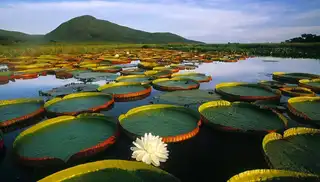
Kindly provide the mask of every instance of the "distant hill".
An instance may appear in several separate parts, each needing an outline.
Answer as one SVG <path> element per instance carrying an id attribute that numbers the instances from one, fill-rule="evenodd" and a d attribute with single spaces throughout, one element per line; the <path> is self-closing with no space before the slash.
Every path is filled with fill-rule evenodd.
<path id="1" fill-rule="evenodd" d="M 129 43 L 196 43 L 203 43 L 201 42 L 186 39 L 178 35 L 166 32 L 164 33 L 151 33 L 139 30 L 134 29 L 116 24 L 105 20 L 100 20 L 88 15 L 83 15 L 85 16 L 80 16 L 63 23 L 52 31 L 45 35 L 31 35 L 19 32 L 0 30 L 0 44 L 7 43 L 34 42 L 66 42 L 64 43 L 73 42 L 106 42 Z"/>
<path id="2" fill-rule="evenodd" d="M 44 41 L 43 38 L 45 37 L 42 35 L 31 35 L 20 32 L 14 31 L 9 31 L 0 29 L 0 44 L 6 45 L 9 44 L 19 43 L 32 42 L 39 42 Z"/>

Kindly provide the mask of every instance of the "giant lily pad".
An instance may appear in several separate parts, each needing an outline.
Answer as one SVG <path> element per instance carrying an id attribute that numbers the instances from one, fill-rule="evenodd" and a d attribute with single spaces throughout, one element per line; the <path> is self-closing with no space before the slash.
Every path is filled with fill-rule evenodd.
<path id="1" fill-rule="evenodd" d="M 105 92 L 103 93 L 113 94 L 114 98 L 117 99 L 125 99 L 147 95 L 151 93 L 151 86 L 147 84 L 136 83 L 124 82 L 119 82 L 117 83 L 112 83 L 106 84 L 98 88 L 98 91 Z"/>
<path id="2" fill-rule="evenodd" d="M 281 104 L 280 103 L 278 100 L 258 100 L 254 102 L 253 103 L 253 104 L 258 106 L 262 108 L 274 109 L 279 111 L 284 112 L 286 111 L 286 107 L 285 107 Z"/>
<path id="3" fill-rule="evenodd" d="M 304 121 L 314 125 L 320 126 L 320 97 L 293 97 L 295 98 L 290 98 L 288 101 L 288 108 L 291 114 L 298 118 L 302 121 Z"/>
<path id="4" fill-rule="evenodd" d="M 167 79 L 169 78 L 161 78 L 163 79 L 158 79 L 153 81 L 152 83 L 154 88 L 160 90 L 168 91 L 183 90 L 187 90 L 198 89 L 200 85 L 200 84 L 198 81 L 189 79 L 177 78 Z"/>
<path id="5" fill-rule="evenodd" d="M 177 142 L 188 139 L 196 135 L 199 131 L 200 119 L 200 115 L 194 111 L 181 106 L 161 104 L 153 104 L 151 105 L 147 105 L 135 108 L 130 110 L 125 114 L 119 115 L 119 120 L 120 124 L 129 136 L 135 137 L 136 136 L 141 136 L 150 132 L 155 135 L 161 136 L 165 142 Z"/>
<path id="6" fill-rule="evenodd" d="M 12 100 L 1 100 L 0 103 L 0 128 L 7 127 L 16 123 L 19 123 L 37 116 L 41 114 L 44 110 L 43 103 L 44 105 L 44 103 L 42 99 L 16 99 Z"/>
<path id="7" fill-rule="evenodd" d="M 137 68 L 139 69 L 132 69 L 122 70 L 121 73 L 123 75 L 144 75 L 145 70 L 141 69 Z"/>
<path id="8" fill-rule="evenodd" d="M 67 95 L 63 97 L 57 97 L 53 99 L 46 102 L 44 106 L 47 112 L 57 115 L 76 115 L 83 112 L 94 112 L 98 111 L 102 109 L 106 109 L 114 103 L 114 99 L 112 95 L 103 93 L 95 92 L 83 92 L 81 93 L 76 93 Z"/>
<path id="9" fill-rule="evenodd" d="M 296 182 L 309 181 L 319 181 L 320 177 L 317 175 L 292 171 L 283 170 L 269 169 L 258 169 L 256 170 L 252 170 L 243 172 L 234 176 L 227 181 L 228 182 L 275 182 L 273 181 L 282 182 L 287 182 L 292 181 Z"/>
<path id="10" fill-rule="evenodd" d="M 221 83 L 216 85 L 216 92 L 227 98 L 229 100 L 247 101 L 266 100 L 279 100 L 281 96 L 280 92 L 273 91 L 272 89 L 257 84 L 253 84 L 241 82 L 229 82 L 225 83 Z"/>
<path id="11" fill-rule="evenodd" d="M 76 79 L 87 82 L 94 82 L 104 80 L 109 80 L 113 81 L 114 80 L 119 76 L 113 73 L 103 72 L 81 72 L 73 76 L 76 78 Z"/>
<path id="12" fill-rule="evenodd" d="M 20 159 L 28 165 L 39 165 L 48 163 L 50 161 L 59 163 L 84 157 L 90 156 L 105 149 L 110 145 L 114 143 L 117 133 L 117 128 L 115 122 L 102 114 L 82 114 L 77 116 L 62 116 L 46 120 L 31 127 L 19 134 L 19 136 L 14 140 L 13 149 Z"/>
<path id="13" fill-rule="evenodd" d="M 298 96 L 315 96 L 316 94 L 312 91 L 309 89 L 301 87 L 283 87 L 285 88 L 280 88 L 280 92 L 281 91 L 283 95 L 287 96 L 291 96 L 295 97 Z"/>
<path id="14" fill-rule="evenodd" d="M 120 160 L 102 160 L 104 161 L 99 161 L 83 164 L 70 168 L 64 170 L 53 174 L 40 180 L 39 182 L 61 182 L 84 181 L 82 182 L 89 181 L 118 182 L 145 182 L 149 181 L 158 182 L 179 182 L 180 180 L 168 173 L 158 168 L 140 162 Z"/>
<path id="15" fill-rule="evenodd" d="M 267 81 L 263 80 L 259 82 L 258 83 L 258 84 L 269 87 L 275 89 L 281 88 L 286 86 L 286 84 L 276 81 Z"/>
<path id="16" fill-rule="evenodd" d="M 127 76 L 121 76 L 116 79 L 117 82 L 126 82 L 135 83 L 150 84 L 152 82 L 153 78 L 149 76 L 141 75 L 129 75 Z"/>
<path id="17" fill-rule="evenodd" d="M 278 72 L 274 72 L 272 76 L 274 80 L 276 80 L 282 82 L 288 83 L 292 83 L 296 84 L 299 83 L 299 80 L 304 79 L 309 79 L 320 78 L 320 75 L 305 73 L 292 73 Z"/>
<path id="18" fill-rule="evenodd" d="M 195 80 L 199 82 L 208 82 L 212 80 L 211 76 L 206 76 L 205 74 L 199 73 L 175 73 L 177 74 L 172 74 L 172 77 L 175 78 L 186 78 Z"/>
<path id="19" fill-rule="evenodd" d="M 309 80 L 307 79 L 299 80 L 299 84 L 301 87 L 305 87 L 308 88 L 317 93 L 320 93 L 320 78 L 318 79 L 313 79 Z"/>
<path id="20" fill-rule="evenodd" d="M 100 72 L 104 72 L 115 73 L 120 72 L 122 69 L 122 67 L 116 66 L 100 66 L 96 68 L 92 68 L 92 70 Z"/>
<path id="21" fill-rule="evenodd" d="M 99 86 L 100 85 L 94 84 L 90 84 L 76 83 L 72 83 L 60 87 L 54 88 L 50 90 L 46 91 L 39 91 L 39 94 L 42 96 L 50 96 L 54 97 L 59 96 L 63 96 L 74 93 L 83 92 L 92 92 L 96 91 Z"/>
<path id="22" fill-rule="evenodd" d="M 213 101 L 202 104 L 198 109 L 204 119 L 204 123 L 214 127 L 218 129 L 235 131 L 246 132 L 259 132 L 261 133 L 280 130 L 284 129 L 287 125 L 287 120 L 284 116 L 277 112 L 272 110 L 266 109 L 262 109 L 252 104 L 243 102 L 239 102 L 231 103 L 227 101 L 219 100 L 221 101 Z"/>
<path id="23" fill-rule="evenodd" d="M 263 149 L 271 166 L 277 169 L 289 170 L 303 172 L 316 174 L 320 174 L 320 156 L 319 152 L 320 148 L 319 142 L 320 142 L 320 129 L 305 128 L 299 127 L 297 128 L 291 128 L 285 131 L 283 135 L 276 133 L 271 133 L 265 136 L 263 140 Z"/>
<path id="24" fill-rule="evenodd" d="M 213 90 L 184 90 L 182 91 L 166 92 L 158 96 L 154 97 L 152 102 L 155 103 L 169 104 L 173 104 L 185 106 L 192 106 L 201 104 L 210 101 L 216 100 L 220 100 L 221 98 L 220 96 L 216 94 Z"/>
<path id="25" fill-rule="evenodd" d="M 151 76 L 155 78 L 167 78 L 171 76 L 172 72 L 167 70 L 160 71 L 150 70 L 151 71 L 146 71 L 144 74 L 148 76 Z"/>

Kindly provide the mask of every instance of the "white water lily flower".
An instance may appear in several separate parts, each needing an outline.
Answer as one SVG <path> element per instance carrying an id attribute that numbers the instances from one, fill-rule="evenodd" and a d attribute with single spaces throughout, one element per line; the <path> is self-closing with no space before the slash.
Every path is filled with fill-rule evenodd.
<path id="1" fill-rule="evenodd" d="M 133 159 L 134 157 L 137 161 L 141 161 L 147 164 L 152 164 L 155 166 L 159 166 L 160 162 L 164 162 L 168 159 L 169 153 L 168 149 L 167 151 L 167 146 L 168 145 L 163 142 L 161 137 L 152 135 L 151 133 L 146 134 L 140 138 L 138 138 L 133 142 L 134 146 L 135 147 L 131 147 L 132 152 L 133 150 L 132 157 Z"/>
<path id="2" fill-rule="evenodd" d="M 114 56 L 118 58 L 119 56 L 119 54 L 117 54 Z"/>

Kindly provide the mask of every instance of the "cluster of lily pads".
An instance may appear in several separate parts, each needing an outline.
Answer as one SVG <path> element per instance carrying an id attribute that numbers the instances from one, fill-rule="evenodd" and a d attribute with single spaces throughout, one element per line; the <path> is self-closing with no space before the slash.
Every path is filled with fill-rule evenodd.
<path id="1" fill-rule="evenodd" d="M 74 83 L 55 88 L 48 91 L 39 91 L 40 96 L 48 96 L 48 100 L 38 99 L 17 99 L 0 101 L 0 113 L 6 113 L 1 116 L 0 127 L 5 133 L 32 122 L 45 120 L 34 125 L 20 133 L 13 143 L 14 154 L 22 164 L 30 166 L 57 166 L 93 156 L 105 150 L 118 141 L 120 133 L 133 140 L 132 157 L 141 162 L 118 160 L 106 160 L 83 164 L 53 174 L 39 181 L 71 181 L 75 180 L 92 181 L 99 179 L 125 181 L 180 181 L 176 177 L 156 167 L 170 159 L 170 153 L 167 149 L 167 145 L 185 142 L 197 136 L 202 127 L 210 128 L 213 132 L 217 131 L 264 136 L 259 143 L 272 169 L 264 169 L 247 171 L 234 176 L 228 181 L 258 181 L 262 179 L 293 180 L 320 180 L 319 153 L 320 132 L 319 127 L 320 110 L 319 83 L 320 75 L 301 73 L 273 73 L 273 81 L 262 81 L 258 83 L 230 82 L 217 84 L 214 90 L 198 90 L 201 83 L 211 81 L 212 77 L 201 73 L 177 73 L 181 70 L 197 68 L 193 62 L 208 62 L 216 60 L 212 55 L 192 55 L 173 51 L 143 50 L 121 51 L 117 50 L 103 55 L 85 55 L 69 57 L 65 55 L 53 56 L 44 56 L 34 59 L 25 59 L 28 65 L 17 64 L 13 59 L 2 59 L 1 63 L 6 64 L 12 75 L 18 75 L 22 78 L 34 78 L 30 74 L 39 75 L 39 60 L 51 60 L 42 64 L 41 70 L 46 70 L 46 74 L 50 73 L 49 69 L 61 64 L 61 69 L 52 69 L 57 78 L 74 77 L 84 83 Z M 134 108 L 123 114 L 116 120 L 112 117 L 100 113 L 100 111 L 112 109 L 112 105 L 122 102 L 142 99 L 150 95 L 152 88 L 163 91 L 159 96 L 154 97 L 151 104 Z M 115 81 L 100 86 L 89 82 L 108 79 Z M 141 60 L 135 68 L 123 69 L 135 60 Z M 301 123 L 298 127 L 290 127 L 290 117 Z M 286 103 L 280 103 L 282 96 L 291 96 Z M 18 69 L 34 70 L 27 73 Z M 63 151 L 56 149 L 63 148 Z"/>

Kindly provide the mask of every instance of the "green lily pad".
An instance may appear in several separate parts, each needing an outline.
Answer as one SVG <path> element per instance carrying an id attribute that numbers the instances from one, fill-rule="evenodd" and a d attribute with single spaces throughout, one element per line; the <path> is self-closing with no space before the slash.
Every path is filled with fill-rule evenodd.
<path id="1" fill-rule="evenodd" d="M 215 90 L 186 90 L 184 91 L 180 91 L 166 92 L 158 96 L 154 97 L 152 101 L 153 103 L 172 104 L 187 106 L 197 105 L 210 101 L 216 100 L 220 100 L 222 98 L 213 91 Z"/>
<path id="2" fill-rule="evenodd" d="M 308 79 L 299 80 L 299 85 L 302 87 L 308 88 L 317 93 L 320 93 L 320 78 L 318 79 L 312 79 L 308 80 Z"/>
<path id="3" fill-rule="evenodd" d="M 50 96 L 54 97 L 59 96 L 63 96 L 74 93 L 83 92 L 92 92 L 96 91 L 99 86 L 100 85 L 94 84 L 90 84 L 76 83 L 72 83 L 60 87 L 54 88 L 50 90 L 46 91 L 39 91 L 39 94 L 43 96 Z"/>
<path id="4" fill-rule="evenodd" d="M 153 77 L 142 75 L 130 75 L 126 76 L 121 76 L 116 79 L 117 82 L 121 82 L 136 83 L 149 84 L 154 80 Z"/>
<path id="5" fill-rule="evenodd" d="M 47 112 L 57 115 L 76 115 L 80 113 L 87 112 L 94 112 L 98 111 L 102 109 L 106 109 L 114 103 L 114 99 L 112 95 L 98 92 L 84 92 L 80 93 L 76 93 L 67 95 L 63 97 L 57 97 L 46 102 L 44 106 Z"/>
<path id="6" fill-rule="evenodd" d="M 14 150 L 18 156 L 22 157 L 22 160 L 39 160 L 39 163 L 46 161 L 45 157 L 48 160 L 58 159 L 66 162 L 71 159 L 80 156 L 85 157 L 87 153 L 91 155 L 103 149 L 104 149 L 115 142 L 115 138 L 117 131 L 117 126 L 113 121 L 109 121 L 108 118 L 101 114 L 82 114 L 75 117 L 73 116 L 62 116 L 46 120 L 29 128 L 18 135 L 13 145 Z M 89 133 L 87 131 L 95 131 Z"/>
<path id="7" fill-rule="evenodd" d="M 287 182 L 292 181 L 296 182 L 305 181 L 319 181 L 320 177 L 317 175 L 292 171 L 283 170 L 269 169 L 259 169 L 255 170 L 252 170 L 243 172 L 234 176 L 227 181 L 228 182 L 246 182 L 244 181 L 251 182 L 275 182 L 273 181 L 282 182 Z"/>
<path id="8" fill-rule="evenodd" d="M 170 79 L 166 78 L 160 78 L 162 79 L 157 79 L 152 82 L 154 88 L 158 90 L 170 91 L 181 90 L 187 90 L 198 89 L 200 85 L 201 84 L 197 81 L 189 79 L 175 78 Z"/>
<path id="9" fill-rule="evenodd" d="M 143 69 L 138 69 L 140 68 L 136 69 L 132 69 L 122 70 L 121 73 L 123 75 L 144 75 L 145 70 Z"/>
<path id="10" fill-rule="evenodd" d="M 320 78 L 320 75 L 313 74 L 307 73 L 291 73 L 279 72 L 275 72 L 272 74 L 272 78 L 277 81 L 288 83 L 292 83 L 297 84 L 299 83 L 299 80 L 304 79 L 309 79 Z"/>
<path id="11" fill-rule="evenodd" d="M 275 89 L 281 88 L 287 86 L 287 85 L 281 82 L 275 81 L 267 81 L 263 80 L 263 81 L 258 82 L 258 84 L 269 87 Z"/>
<path id="12" fill-rule="evenodd" d="M 146 133 L 150 132 L 155 135 L 162 137 L 165 142 L 176 142 L 180 141 L 185 140 L 194 136 L 198 133 L 199 127 L 200 115 L 196 112 L 190 109 L 181 106 L 162 104 L 153 104 L 151 105 L 147 105 L 135 108 L 130 110 L 125 114 L 119 115 L 119 120 L 120 124 L 125 131 L 131 136 L 142 136 Z"/>
<path id="13" fill-rule="evenodd" d="M 271 133 L 265 136 L 263 140 L 263 149 L 271 166 L 276 169 L 289 170 L 303 172 L 307 173 L 320 174 L 320 152 L 319 154 L 320 146 L 320 129 L 306 128 L 299 127 L 297 128 L 291 128 L 285 131 L 283 135 L 276 133 Z"/>
<path id="14" fill-rule="evenodd" d="M 275 111 L 267 109 L 262 109 L 250 103 L 238 102 L 231 103 L 227 101 L 219 100 L 221 101 L 213 101 L 202 104 L 198 109 L 200 113 L 204 119 L 204 123 L 219 129 L 226 130 L 230 130 L 244 132 L 249 132 L 247 131 L 256 132 L 268 132 L 272 131 L 283 130 L 287 125 L 287 121 L 285 117 L 279 113 Z"/>
<path id="15" fill-rule="evenodd" d="M 53 174 L 40 180 L 39 182 L 48 182 L 57 181 L 70 182 L 81 181 L 114 182 L 145 182 L 149 181 L 158 182 L 179 182 L 180 180 L 168 173 L 158 168 L 140 162 L 120 160 L 103 160 L 79 165 Z"/>
<path id="16" fill-rule="evenodd" d="M 118 76 L 117 74 L 104 72 L 81 72 L 73 76 L 76 78 L 76 79 L 87 82 L 94 82 L 104 80 L 111 80 L 111 81 L 115 80 Z"/>
<path id="17" fill-rule="evenodd" d="M 200 73 L 175 73 L 177 74 L 172 74 L 172 77 L 175 78 L 184 78 L 191 79 L 195 80 L 199 82 L 208 82 L 212 80 L 211 76 L 208 76 L 204 74 Z"/>
<path id="18" fill-rule="evenodd" d="M 288 106 L 290 113 L 296 117 L 300 118 L 299 119 L 314 125 L 320 126 L 320 97 L 293 97 L 288 100 Z"/>
<path id="19" fill-rule="evenodd" d="M 254 84 L 241 82 L 228 82 L 226 83 L 221 83 L 216 85 L 216 87 L 215 91 L 220 94 L 224 97 L 229 100 L 244 101 L 269 100 L 279 100 L 281 96 L 281 93 L 273 90 L 267 87 L 262 86 L 258 84 Z"/>

